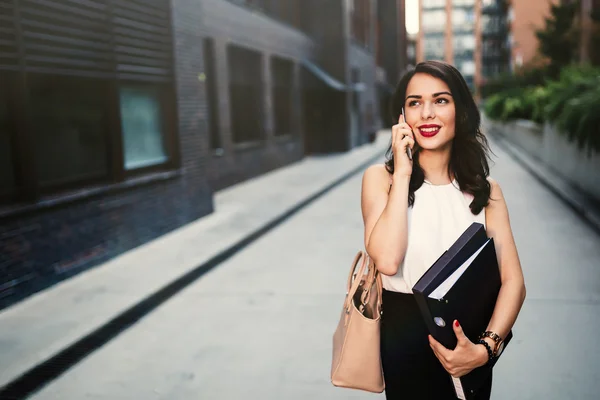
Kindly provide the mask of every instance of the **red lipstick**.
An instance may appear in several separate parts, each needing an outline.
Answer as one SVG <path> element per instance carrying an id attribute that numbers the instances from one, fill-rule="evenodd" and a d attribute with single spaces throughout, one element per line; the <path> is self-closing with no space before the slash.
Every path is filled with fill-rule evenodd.
<path id="1" fill-rule="evenodd" d="M 439 125 L 432 124 L 428 124 L 426 125 L 422 125 L 418 127 L 420 133 L 423 137 L 427 137 L 427 138 L 435 136 L 439 132 L 441 128 Z"/>

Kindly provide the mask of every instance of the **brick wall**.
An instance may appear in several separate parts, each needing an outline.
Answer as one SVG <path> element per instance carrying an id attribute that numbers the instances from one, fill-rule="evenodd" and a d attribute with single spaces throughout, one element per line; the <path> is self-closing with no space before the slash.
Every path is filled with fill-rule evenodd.
<path id="1" fill-rule="evenodd" d="M 545 20 L 550 14 L 550 8 L 551 4 L 557 4 L 559 0 L 532 0 L 530 1 L 515 1 L 511 3 L 514 18 L 512 22 L 511 31 L 513 36 L 514 42 L 512 49 L 512 61 L 513 65 L 518 59 L 522 64 L 526 64 L 535 58 L 539 44 L 535 34 L 535 30 L 544 28 Z"/>
<path id="2" fill-rule="evenodd" d="M 360 81 L 366 85 L 366 90 L 357 93 L 360 111 L 360 125 L 358 128 L 358 133 L 353 139 L 354 146 L 365 144 L 368 140 L 368 134 L 381 128 L 380 111 L 379 99 L 375 84 L 375 69 L 376 67 L 373 53 L 351 43 L 349 50 L 349 67 L 358 71 L 359 75 Z M 354 107 L 350 103 L 348 107 Z"/>
<path id="3" fill-rule="evenodd" d="M 212 208 L 212 198 L 210 190 L 199 171 L 190 171 L 189 175 L 176 176 L 137 187 L 126 189 L 118 193 L 101 195 L 74 203 L 65 204 L 49 210 L 42 210 L 10 218 L 3 218 L 0 229 L 0 309 L 24 297 L 144 243 L 211 212 Z M 183 133 L 182 145 L 186 144 L 186 132 Z"/>
<path id="4" fill-rule="evenodd" d="M 309 37 L 297 29 L 269 17 L 223 0 L 178 0 L 181 11 L 187 10 L 187 15 L 195 15 L 201 23 L 188 27 L 199 37 L 195 44 L 185 45 L 181 50 L 182 54 L 191 46 L 201 47 L 203 37 L 212 37 L 215 45 L 218 102 L 219 106 L 218 115 L 222 147 L 222 153 L 210 155 L 208 176 L 211 186 L 217 190 L 259 175 L 271 170 L 299 160 L 304 156 L 304 145 L 302 123 L 302 114 L 300 98 L 299 63 L 304 58 L 310 59 L 314 56 L 315 44 Z M 227 49 L 229 44 L 250 49 L 260 54 L 262 58 L 263 71 L 264 109 L 262 125 L 264 129 L 263 139 L 256 142 L 239 144 L 232 141 L 231 119 L 236 117 L 231 114 L 231 102 L 229 96 L 229 87 Z M 296 85 L 294 113 L 293 117 L 294 135 L 276 137 L 273 126 L 273 100 L 271 95 L 272 79 L 269 62 L 271 56 L 281 57 L 294 62 L 294 78 Z"/>
<path id="5" fill-rule="evenodd" d="M 0 218 L 0 309 L 66 278 L 92 267 L 209 213 L 213 210 L 212 195 L 214 191 L 299 160 L 305 155 L 300 59 L 314 60 L 339 80 L 345 82 L 348 71 L 348 27 L 346 9 L 341 0 L 325 3 L 315 0 L 305 0 L 314 19 L 305 20 L 311 36 L 282 23 L 222 0 L 171 0 L 174 38 L 175 83 L 181 169 L 156 175 L 108 187 L 78 189 L 75 194 L 78 200 L 68 200 L 66 195 L 43 200 L 52 207 L 40 204 Z M 243 145 L 232 143 L 226 51 L 229 44 L 250 48 L 262 54 L 264 86 L 267 94 L 264 98 L 264 140 Z M 270 89 L 272 85 L 268 59 L 273 55 L 294 61 L 294 81 L 298 88 L 294 101 L 294 116 L 295 132 L 287 136 L 276 136 L 273 127 L 273 107 Z M 206 86 L 200 77 L 204 70 L 203 40 L 206 36 L 214 38 L 216 54 L 218 89 L 218 115 L 223 153 L 218 155 L 210 148 Z M 347 93 L 330 91 L 335 104 L 326 110 L 327 119 L 321 134 L 328 135 L 326 149 L 342 151 L 350 148 Z M 373 66 L 367 53 L 354 56 L 359 67 L 370 77 Z M 369 93 L 363 103 L 374 95 Z"/>
<path id="6" fill-rule="evenodd" d="M 407 52 L 407 38 L 405 22 L 405 0 L 378 0 L 377 3 L 379 18 L 381 55 L 380 66 L 385 69 L 388 82 L 395 87 L 399 80 L 403 71 L 407 64 L 406 56 Z"/>
<path id="7" fill-rule="evenodd" d="M 155 175 L 142 184 L 139 179 L 114 186 L 96 188 L 102 193 L 91 194 L 92 188 L 83 188 L 69 194 L 79 196 L 78 201 L 66 201 L 66 194 L 44 199 L 45 204 L 54 203 L 53 207 L 46 207 L 41 203 L 25 211 L 6 214 L 0 221 L 0 309 L 61 280 L 74 275 L 212 212 L 212 189 L 208 182 L 209 155 L 205 111 L 204 89 L 198 80 L 198 72 L 203 68 L 202 47 L 197 45 L 198 36 L 195 32 L 199 15 L 198 2 L 191 0 L 175 0 L 173 13 L 177 80 L 176 81 L 181 169 Z"/>

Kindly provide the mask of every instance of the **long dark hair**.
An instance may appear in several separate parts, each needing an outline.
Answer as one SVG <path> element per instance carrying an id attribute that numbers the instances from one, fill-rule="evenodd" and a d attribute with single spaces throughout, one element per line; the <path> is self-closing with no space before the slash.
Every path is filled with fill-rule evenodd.
<path id="1" fill-rule="evenodd" d="M 417 64 L 414 68 L 405 73 L 398 85 L 392 99 L 391 110 L 393 121 L 398 121 L 405 100 L 408 83 L 416 73 L 424 73 L 442 80 L 447 84 L 453 97 L 455 106 L 455 132 L 449 165 L 449 174 L 454 176 L 459 185 L 461 191 L 472 194 L 474 198 L 470 205 L 471 212 L 477 216 L 489 202 L 491 188 L 488 180 L 489 172 L 488 158 L 490 149 L 486 138 L 480 130 L 481 117 L 478 108 L 470 91 L 464 79 L 458 70 L 450 64 L 439 61 L 426 61 Z M 409 186 L 409 205 L 413 206 L 415 198 L 415 191 L 421 187 L 425 180 L 424 172 L 419 163 L 419 151 L 413 156 L 413 169 Z M 388 172 L 393 175 L 394 169 L 393 151 L 391 145 L 386 154 L 387 160 L 385 164 Z"/>

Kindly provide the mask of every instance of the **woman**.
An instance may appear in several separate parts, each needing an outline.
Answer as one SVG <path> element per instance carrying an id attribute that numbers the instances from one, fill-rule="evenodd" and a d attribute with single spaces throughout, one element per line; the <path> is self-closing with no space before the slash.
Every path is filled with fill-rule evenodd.
<path id="1" fill-rule="evenodd" d="M 361 204 L 365 228 L 365 247 L 381 274 L 384 286 L 381 349 L 387 399 L 457 399 L 450 376 L 459 377 L 488 362 L 514 324 L 525 297 L 524 279 L 510 226 L 506 204 L 499 184 L 489 177 L 488 144 L 480 129 L 480 115 L 474 100 L 461 74 L 451 65 L 437 61 L 428 61 L 419 64 L 402 78 L 395 93 L 392 106 L 395 120 L 400 121 L 392 128 L 392 142 L 386 163 L 369 167 L 363 176 Z M 484 224 L 488 236 L 494 239 L 502 283 L 494 312 L 487 328 L 493 334 L 483 339 L 488 345 L 471 342 L 462 331 L 459 321 L 452 321 L 458 343 L 455 349 L 447 349 L 431 337 L 420 314 L 411 289 L 421 276 L 473 221 Z M 477 399 L 490 399 L 491 377 L 477 393 Z M 412 150 L 412 160 L 408 157 L 407 148 Z"/>

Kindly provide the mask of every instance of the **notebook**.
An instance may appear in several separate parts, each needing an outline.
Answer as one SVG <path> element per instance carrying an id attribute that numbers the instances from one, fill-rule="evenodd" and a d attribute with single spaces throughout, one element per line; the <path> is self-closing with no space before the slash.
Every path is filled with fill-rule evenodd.
<path id="1" fill-rule="evenodd" d="M 420 310 L 432 336 L 448 349 L 456 348 L 457 340 L 452 325 L 455 319 L 459 321 L 465 334 L 471 341 L 476 342 L 480 334 L 485 331 L 493 312 L 501 285 L 501 281 L 493 239 L 487 237 L 484 226 L 479 223 L 472 223 L 448 250 L 444 252 L 413 287 L 413 291 Z M 479 388 L 487 381 L 494 363 L 478 368 L 460 378 L 451 378 L 455 387 L 458 398 L 468 399 L 474 396 Z M 512 330 L 504 340 L 505 349 L 512 337 Z"/>

